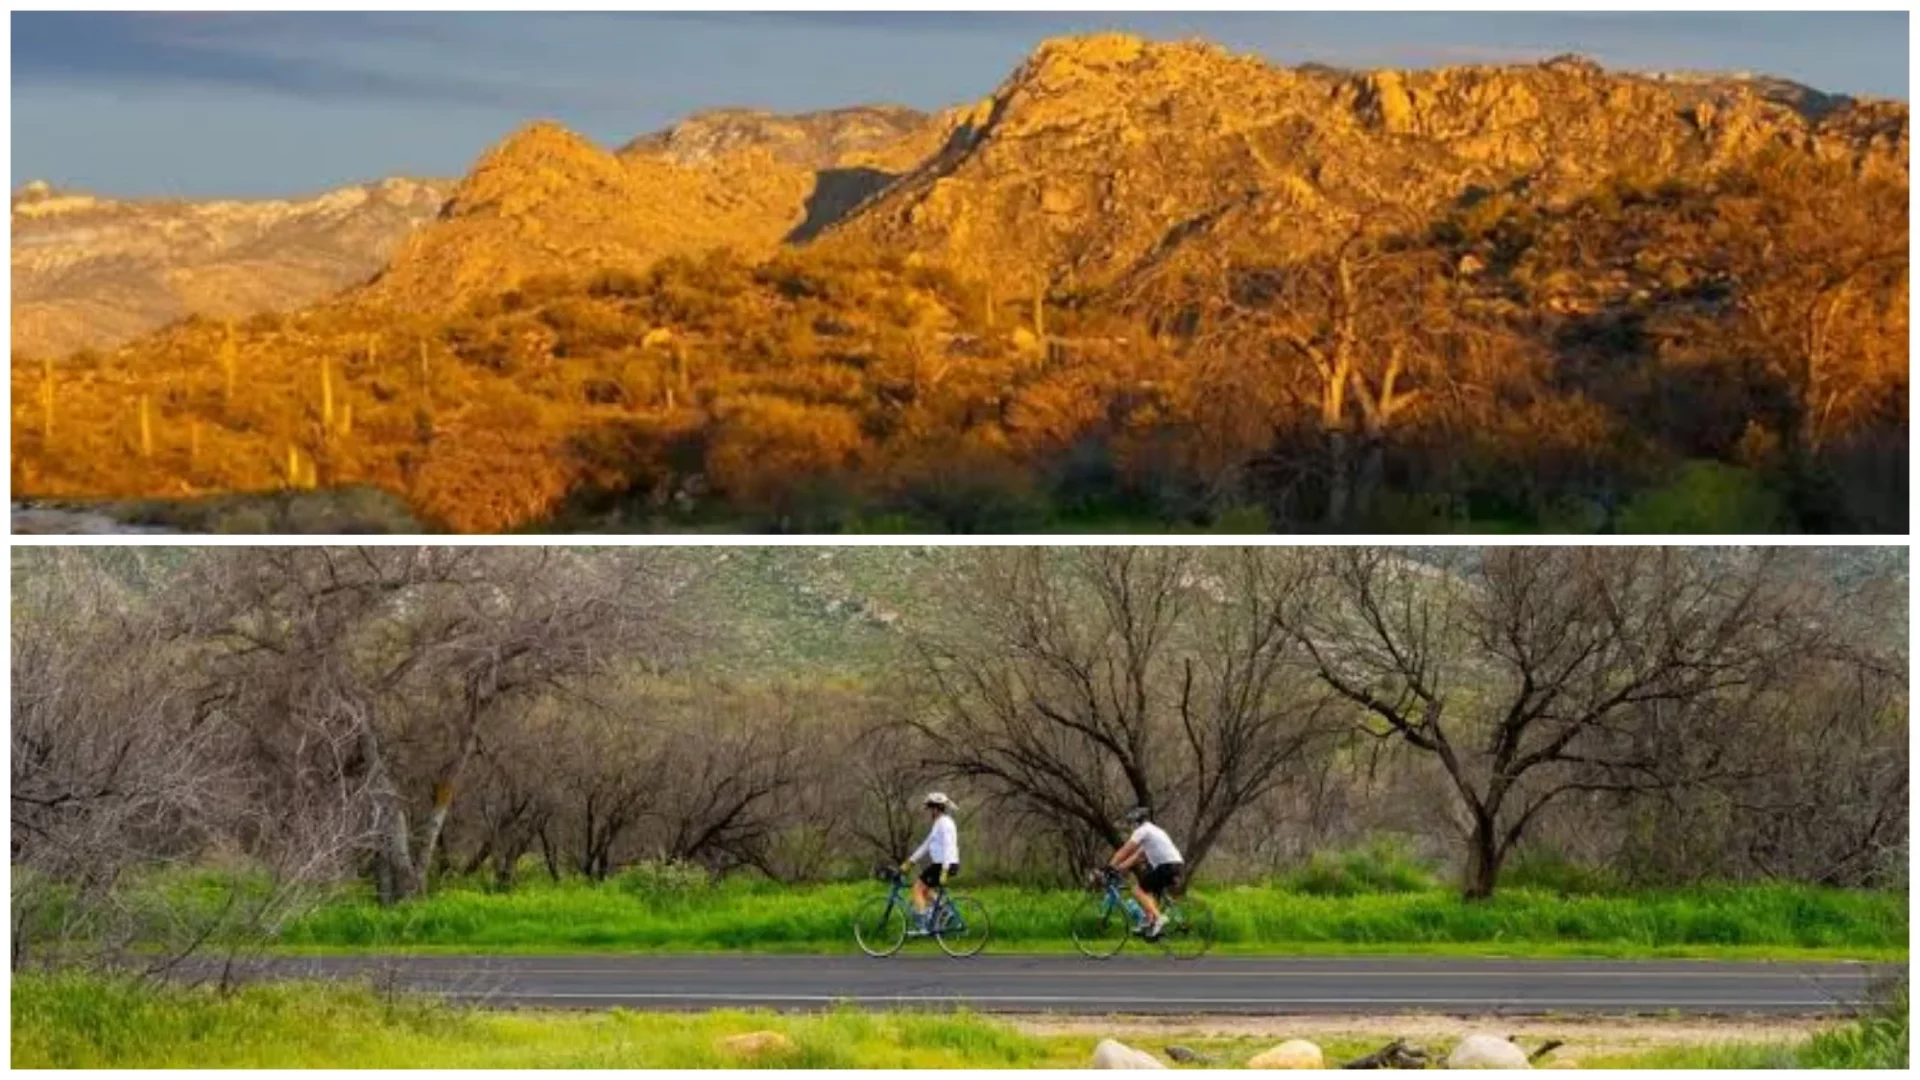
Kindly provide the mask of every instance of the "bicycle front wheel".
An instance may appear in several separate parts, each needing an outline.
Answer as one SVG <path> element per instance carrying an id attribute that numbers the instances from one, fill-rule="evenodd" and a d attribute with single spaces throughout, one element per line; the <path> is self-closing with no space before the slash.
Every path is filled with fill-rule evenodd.
<path id="1" fill-rule="evenodd" d="M 887 957 L 898 951 L 904 943 L 907 931 L 908 917 L 904 904 L 888 896 L 871 897 L 857 908 L 853 921 L 853 930 L 857 942 L 864 952 L 873 957 Z"/>
<path id="2" fill-rule="evenodd" d="M 939 913 L 933 934 L 941 948 L 950 956 L 961 958 L 976 955 L 986 944 L 991 932 L 989 917 L 984 905 L 971 897 L 950 895 Z"/>
<path id="3" fill-rule="evenodd" d="M 1213 914 L 1210 907 L 1196 898 L 1189 896 L 1176 901 L 1172 900 L 1165 901 L 1162 909 L 1167 921 L 1166 927 L 1157 942 L 1176 959 L 1196 959 L 1205 954 L 1213 945 L 1215 930 Z"/>
<path id="4" fill-rule="evenodd" d="M 1112 903 L 1103 895 L 1088 896 L 1075 910 L 1070 919 L 1070 934 L 1078 950 L 1090 958 L 1103 959 L 1115 955 L 1126 943 L 1131 931 L 1129 916 L 1120 906 Z"/>

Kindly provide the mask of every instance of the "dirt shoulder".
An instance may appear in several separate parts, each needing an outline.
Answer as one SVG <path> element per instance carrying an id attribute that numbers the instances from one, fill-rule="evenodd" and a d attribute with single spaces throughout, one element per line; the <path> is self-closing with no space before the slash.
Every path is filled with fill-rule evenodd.
<path id="1" fill-rule="evenodd" d="M 1370 1049 L 1396 1038 L 1431 1046 L 1447 1046 L 1469 1033 L 1484 1032 L 1508 1036 L 1530 1049 L 1556 1039 L 1566 1044 L 1552 1053 L 1549 1060 L 1565 1063 L 1617 1057 L 1655 1049 L 1738 1043 L 1794 1043 L 1843 1022 L 1835 1017 L 1611 1017 L 1607 1016 L 1481 1017 L 1432 1014 L 1395 1015 L 1235 1017 L 1139 1017 L 995 1016 L 1033 1035 L 1087 1035 L 1160 1040 L 1181 1037 L 1197 1041 L 1310 1039 L 1327 1046 L 1365 1044 Z"/>

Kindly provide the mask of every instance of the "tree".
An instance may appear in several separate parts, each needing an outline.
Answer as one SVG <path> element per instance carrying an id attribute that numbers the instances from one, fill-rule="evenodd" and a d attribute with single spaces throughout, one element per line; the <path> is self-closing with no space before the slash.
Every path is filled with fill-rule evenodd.
<path id="1" fill-rule="evenodd" d="M 157 976 L 216 943 L 226 952 L 222 983 L 229 983 L 235 959 L 314 901 L 367 839 L 362 792 L 336 771 L 342 745 L 294 718 L 285 718 L 267 740 L 251 739 L 223 693 L 180 675 L 206 658 L 198 643 L 173 636 L 154 595 L 172 589 L 170 575 L 126 553 L 47 549 L 23 560 L 30 568 L 16 583 L 12 643 L 12 964 L 17 970 L 41 950 L 58 963 L 91 962 Z M 190 896 L 149 887 L 153 874 L 169 866 L 191 866 L 199 873 Z M 238 851 L 247 863 L 205 866 L 201 856 L 213 849 Z"/>
<path id="2" fill-rule="evenodd" d="M 1326 524 L 1336 530 L 1370 509 L 1383 481 L 1386 444 L 1392 433 L 1410 420 L 1466 334 L 1455 303 L 1447 296 L 1438 251 L 1405 238 L 1419 230 L 1403 211 L 1384 204 L 1358 216 L 1328 249 L 1281 262 L 1245 257 L 1220 264 L 1217 319 L 1197 339 L 1203 350 L 1233 356 L 1266 355 L 1309 412 L 1325 444 Z"/>
<path id="3" fill-rule="evenodd" d="M 1088 548 L 985 551 L 953 592 L 951 631 L 924 635 L 917 644 L 929 709 L 910 723 L 925 737 L 933 764 L 973 779 L 1065 830 L 1116 844 L 1122 839 L 1115 818 L 1130 804 L 1150 805 L 1183 837 L 1183 854 L 1197 867 L 1236 813 L 1309 763 L 1323 728 L 1324 698 L 1311 692 L 1298 651 L 1273 619 L 1296 583 L 1287 570 L 1290 551 Z"/>
<path id="4" fill-rule="evenodd" d="M 640 551 L 595 556 L 558 548 L 283 548 L 239 550 L 204 565 L 210 576 L 183 617 L 192 630 L 220 647 L 211 671 L 223 693 L 247 702 L 246 714 L 268 729 L 291 716 L 352 737 L 357 753 L 347 767 L 366 779 L 381 840 L 373 865 L 381 897 L 389 903 L 424 891 L 458 789 L 485 739 L 533 695 L 573 691 L 579 681 L 616 664 L 663 654 L 673 641 L 667 610 L 671 589 L 662 560 Z M 405 785 L 415 769 L 426 779 L 426 807 Z"/>
<path id="5" fill-rule="evenodd" d="M 1752 700 L 1774 686 L 1820 637 L 1818 626 L 1808 626 L 1794 556 L 1780 549 L 1496 548 L 1462 557 L 1428 559 L 1389 549 L 1348 547 L 1315 554 L 1314 588 L 1297 590 L 1281 616 L 1292 640 L 1311 656 L 1321 682 L 1352 705 L 1359 730 L 1433 754 L 1445 769 L 1466 820 L 1468 855 L 1463 892 L 1470 900 L 1492 896 L 1505 860 L 1545 809 L 1570 792 L 1648 792 L 1683 787 L 1719 774 Z"/>

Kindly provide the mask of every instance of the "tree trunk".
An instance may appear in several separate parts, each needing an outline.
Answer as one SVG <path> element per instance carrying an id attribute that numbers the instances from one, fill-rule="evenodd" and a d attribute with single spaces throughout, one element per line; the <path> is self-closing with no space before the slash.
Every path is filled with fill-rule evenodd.
<path id="1" fill-rule="evenodd" d="M 1351 502 L 1351 457 L 1348 433 L 1338 428 L 1328 431 L 1328 481 L 1326 521 L 1328 525 L 1336 529 L 1346 524 Z"/>
<path id="2" fill-rule="evenodd" d="M 1463 898 L 1469 901 L 1488 900 L 1494 894 L 1505 853 L 1500 842 L 1495 822 L 1491 814 L 1476 814 L 1470 841 L 1470 848 L 1463 894 Z"/>
<path id="3" fill-rule="evenodd" d="M 380 846 L 377 852 L 375 871 L 380 903 L 389 906 L 418 894 L 420 887 L 419 875 L 413 858 L 405 805 L 386 768 L 377 738 L 370 724 L 362 722 L 357 738 L 369 769 L 369 788 L 376 808 Z"/>
<path id="4" fill-rule="evenodd" d="M 551 879 L 555 882 L 561 881 L 562 876 L 559 863 L 559 855 L 552 842 L 547 829 L 543 826 L 537 834 L 543 858 Z"/>
<path id="5" fill-rule="evenodd" d="M 1372 512 L 1379 491 L 1384 481 L 1384 441 L 1378 434 L 1370 433 L 1365 436 L 1361 447 L 1355 481 L 1350 497 L 1349 511 L 1363 517 Z"/>
<path id="6" fill-rule="evenodd" d="M 455 790 L 469 762 L 478 750 L 479 719 L 469 718 L 469 726 L 460 754 L 445 777 L 435 785 L 434 805 L 426 827 L 419 864 L 424 876 L 434 865 L 434 860 L 454 796 Z"/>

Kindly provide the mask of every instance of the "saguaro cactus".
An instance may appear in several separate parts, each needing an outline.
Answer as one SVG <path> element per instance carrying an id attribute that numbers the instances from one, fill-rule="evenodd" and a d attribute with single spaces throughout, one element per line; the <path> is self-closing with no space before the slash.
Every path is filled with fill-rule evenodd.
<path id="1" fill-rule="evenodd" d="M 296 445 L 289 442 L 286 471 L 286 483 L 289 488 L 297 490 L 308 490 L 316 486 L 317 478 L 317 469 L 312 459 L 301 453 Z"/>
<path id="2" fill-rule="evenodd" d="M 321 387 L 321 417 L 323 431 L 331 433 L 334 426 L 333 393 L 330 358 L 322 357 L 320 379 Z"/>
<path id="3" fill-rule="evenodd" d="M 42 415 L 42 438 L 43 446 L 50 444 L 53 436 L 55 396 L 51 359 L 43 356 L 40 392 Z"/>
<path id="4" fill-rule="evenodd" d="M 225 323 L 225 335 L 218 351 L 218 356 L 224 378 L 223 403 L 230 408 L 234 399 L 236 390 L 238 349 L 234 323 L 230 320 Z"/>

